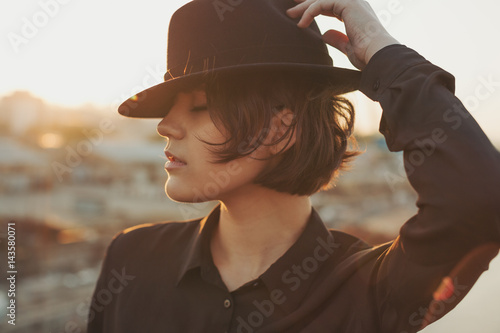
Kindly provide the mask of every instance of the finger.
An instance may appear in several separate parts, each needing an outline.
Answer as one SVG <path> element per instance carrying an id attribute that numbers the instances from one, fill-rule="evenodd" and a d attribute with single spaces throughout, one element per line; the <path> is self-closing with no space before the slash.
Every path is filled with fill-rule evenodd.
<path id="1" fill-rule="evenodd" d="M 321 14 L 321 8 L 318 4 L 318 2 L 314 2 L 308 6 L 302 14 L 302 16 L 300 20 L 297 25 L 298 27 L 305 28 L 309 26 L 313 21 L 315 17 Z"/>
<path id="2" fill-rule="evenodd" d="M 343 33 L 339 31 L 335 30 L 329 30 L 323 34 L 323 40 L 328 44 L 345 54 L 348 55 L 347 48 L 347 47 L 350 42 L 348 37 Z"/>
<path id="3" fill-rule="evenodd" d="M 286 11 L 289 17 L 294 18 L 300 17 L 309 6 L 317 0 L 295 0 L 295 2 L 299 3 L 299 4 L 291 8 Z"/>
<path id="4" fill-rule="evenodd" d="M 299 27 L 304 28 L 310 25 L 316 16 L 321 15 L 325 15 L 338 18 L 342 16 L 337 14 L 334 11 L 334 4 L 329 2 L 323 1 L 316 1 L 310 5 L 304 12 L 301 19 L 298 24 Z"/>

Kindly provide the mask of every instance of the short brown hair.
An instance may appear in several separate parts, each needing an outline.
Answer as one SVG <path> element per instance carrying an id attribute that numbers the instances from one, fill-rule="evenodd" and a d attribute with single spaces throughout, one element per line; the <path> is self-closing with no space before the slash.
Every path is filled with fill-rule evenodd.
<path id="1" fill-rule="evenodd" d="M 212 151 L 217 158 L 216 163 L 228 162 L 237 158 L 250 155 L 262 142 L 267 135 L 271 120 L 274 114 L 287 107 L 294 113 L 293 121 L 284 135 L 272 144 L 291 138 L 295 130 L 296 140 L 288 149 L 284 149 L 272 158 L 280 157 L 273 167 L 263 171 L 253 182 L 277 191 L 300 195 L 310 195 L 322 189 L 328 188 L 342 166 L 359 152 L 348 151 L 349 141 L 355 142 L 351 136 L 354 123 L 354 108 L 350 101 L 338 95 L 336 86 L 321 78 L 304 72 L 256 71 L 237 74 L 219 74 L 208 79 L 206 83 L 207 101 L 209 111 L 212 119 L 217 126 L 221 125 L 228 138 L 223 144 L 210 144 L 218 147 Z"/>

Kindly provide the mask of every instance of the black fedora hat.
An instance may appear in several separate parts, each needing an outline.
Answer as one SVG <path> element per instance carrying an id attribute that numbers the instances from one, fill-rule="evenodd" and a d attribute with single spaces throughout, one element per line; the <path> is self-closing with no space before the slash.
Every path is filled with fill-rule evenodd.
<path id="1" fill-rule="evenodd" d="M 176 94 L 183 89 L 203 83 L 209 75 L 228 71 L 243 74 L 247 71 L 301 71 L 323 77 L 338 87 L 339 93 L 346 93 L 358 89 L 361 72 L 343 68 L 334 67 L 320 32 L 315 22 L 305 29 L 296 27 L 298 20 L 289 18 L 285 11 L 297 4 L 292 0 L 194 0 L 179 8 L 171 17 L 168 34 L 167 59 L 167 72 L 164 77 L 165 81 L 133 96 L 121 104 L 118 110 L 123 116 L 145 118 L 160 118 L 166 115 Z"/>

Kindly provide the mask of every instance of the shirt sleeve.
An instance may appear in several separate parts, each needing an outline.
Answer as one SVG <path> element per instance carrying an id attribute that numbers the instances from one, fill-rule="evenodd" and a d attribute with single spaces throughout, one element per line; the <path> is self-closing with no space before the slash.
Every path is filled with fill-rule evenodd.
<path id="1" fill-rule="evenodd" d="M 417 205 L 418 213 L 407 221 L 400 230 L 400 235 L 378 260 L 373 280 L 381 327 L 383 332 L 412 332 L 441 317 L 455 306 L 465 295 L 498 252 L 500 241 L 500 155 L 464 106 L 454 95 L 454 77 L 442 69 L 432 64 L 414 51 L 402 45 L 391 45 L 376 53 L 363 72 L 360 90 L 370 98 L 380 103 L 383 110 L 380 128 L 390 151 L 403 151 L 405 171 L 410 183 L 418 195 Z"/>

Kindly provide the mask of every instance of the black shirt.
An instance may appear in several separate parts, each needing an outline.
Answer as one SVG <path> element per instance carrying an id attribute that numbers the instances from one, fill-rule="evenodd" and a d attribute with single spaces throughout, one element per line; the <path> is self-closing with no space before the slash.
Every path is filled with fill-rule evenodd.
<path id="1" fill-rule="evenodd" d="M 391 151 L 404 151 L 404 162 L 410 182 L 418 194 L 418 213 L 404 224 L 397 239 L 389 243 L 373 247 L 354 237 L 338 231 L 327 229 L 314 209 L 305 229 L 295 244 L 260 277 L 231 292 L 227 290 L 212 260 L 209 243 L 211 232 L 218 223 L 219 206 L 206 218 L 183 222 L 169 222 L 138 226 L 118 233 L 109 246 L 96 287 L 89 313 L 88 332 L 262 332 L 347 332 L 351 333 L 390 332 L 415 332 L 450 311 L 466 294 L 497 253 L 500 240 L 500 156 L 477 124 L 454 95 L 454 76 L 428 62 L 414 51 L 401 45 L 392 45 L 381 50 L 373 57 L 363 72 L 361 90 L 370 98 L 381 103 L 383 112 L 380 129 Z"/>

